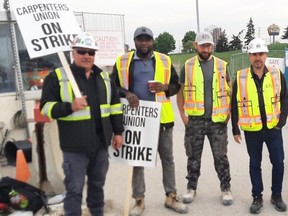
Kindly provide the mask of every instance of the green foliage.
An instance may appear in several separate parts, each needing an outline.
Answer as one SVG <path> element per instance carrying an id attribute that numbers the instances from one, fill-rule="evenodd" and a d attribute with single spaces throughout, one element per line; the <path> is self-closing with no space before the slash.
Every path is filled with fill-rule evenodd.
<path id="1" fill-rule="evenodd" d="M 284 53 L 285 48 L 288 47 L 288 43 L 281 43 L 278 42 L 268 45 L 269 51 L 276 50 L 283 50 Z"/>
<path id="2" fill-rule="evenodd" d="M 167 54 L 175 50 L 176 48 L 175 42 L 176 44 L 176 42 L 173 36 L 167 32 L 165 32 L 161 34 L 155 39 L 155 51 L 156 51 Z"/>
<path id="3" fill-rule="evenodd" d="M 225 30 L 219 37 L 215 50 L 217 52 L 224 52 L 229 51 L 228 40 L 226 36 Z"/>
<path id="4" fill-rule="evenodd" d="M 237 36 L 233 35 L 232 38 L 232 39 L 229 43 L 229 50 L 240 50 L 242 47 L 242 43 L 241 38 L 240 40 L 242 34 L 244 30 L 243 28 L 243 30 L 239 32 Z"/>
<path id="5" fill-rule="evenodd" d="M 288 39 L 288 26 L 287 26 L 284 31 L 284 33 L 281 38 L 282 39 Z"/>
<path id="6" fill-rule="evenodd" d="M 246 34 L 244 38 L 245 39 L 244 44 L 247 45 L 255 38 L 255 30 L 252 18 L 250 17 L 249 23 L 247 25 L 247 30 Z"/>
<path id="7" fill-rule="evenodd" d="M 193 31 L 190 31 L 186 32 L 183 39 L 182 40 L 182 44 L 183 50 L 182 48 L 182 53 L 192 53 L 194 50 L 193 42 L 195 41 L 196 33 Z"/>

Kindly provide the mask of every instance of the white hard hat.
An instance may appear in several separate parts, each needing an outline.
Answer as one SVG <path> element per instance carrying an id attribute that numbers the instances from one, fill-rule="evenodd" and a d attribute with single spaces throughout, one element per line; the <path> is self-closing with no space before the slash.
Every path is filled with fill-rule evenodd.
<path id="1" fill-rule="evenodd" d="M 71 45 L 71 48 L 85 48 L 94 50 L 98 50 L 98 48 L 95 40 L 93 36 L 90 34 L 86 32 L 82 32 L 84 33 L 81 33 L 76 36 L 75 37 Z"/>
<path id="2" fill-rule="evenodd" d="M 258 53 L 263 52 L 268 53 L 269 51 L 266 43 L 263 39 L 257 38 L 256 38 L 251 41 L 250 42 L 248 46 L 248 53 Z"/>

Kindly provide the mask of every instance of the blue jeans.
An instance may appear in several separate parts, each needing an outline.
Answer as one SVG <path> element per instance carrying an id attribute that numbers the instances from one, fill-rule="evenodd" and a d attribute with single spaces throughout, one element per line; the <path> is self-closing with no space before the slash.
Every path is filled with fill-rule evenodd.
<path id="1" fill-rule="evenodd" d="M 64 182 L 66 190 L 66 196 L 64 200 L 64 206 L 65 216 L 77 216 L 81 215 L 82 194 L 85 181 L 85 177 L 87 174 L 87 195 L 86 202 L 92 216 L 103 216 L 104 202 L 104 191 L 103 189 L 109 165 L 108 156 L 108 151 L 105 147 L 100 147 L 96 152 L 86 153 L 63 152 L 63 168 L 65 176 Z"/>
<path id="2" fill-rule="evenodd" d="M 165 129 L 161 127 L 160 131 L 158 149 L 159 155 L 161 160 L 162 168 L 163 180 L 162 180 L 164 188 L 167 196 L 169 193 L 176 192 L 175 179 L 175 169 L 173 153 L 173 139 L 172 135 L 173 131 L 173 128 Z M 136 198 L 144 196 L 145 191 L 144 168 L 145 167 L 133 167 L 132 187 L 133 191 L 132 198 Z"/>
<path id="3" fill-rule="evenodd" d="M 250 177 L 252 185 L 252 197 L 258 196 L 262 196 L 263 189 L 263 185 L 261 169 L 262 154 L 263 144 L 265 141 L 269 154 L 270 161 L 272 165 L 272 185 L 271 189 L 273 195 L 277 194 L 281 194 L 282 190 L 282 186 L 284 171 L 284 154 L 282 134 L 281 130 L 275 129 L 268 129 L 255 132 L 244 132 L 246 141 L 247 149 L 250 159 Z"/>

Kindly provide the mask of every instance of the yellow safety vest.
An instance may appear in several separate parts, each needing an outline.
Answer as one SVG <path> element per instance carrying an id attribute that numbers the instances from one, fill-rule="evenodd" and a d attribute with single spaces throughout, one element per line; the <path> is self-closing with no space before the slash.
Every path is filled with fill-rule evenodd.
<path id="1" fill-rule="evenodd" d="M 244 69 L 237 72 L 237 103 L 239 118 L 238 124 L 242 130 L 247 131 L 258 131 L 262 129 L 263 125 L 262 125 L 257 88 L 252 75 L 250 67 L 245 69 Z M 267 119 L 267 127 L 270 129 L 276 126 L 279 120 L 281 109 L 280 97 L 281 87 L 281 78 L 279 68 L 271 67 L 264 77 L 263 86 L 263 93 L 265 108 Z"/>
<path id="2" fill-rule="evenodd" d="M 166 55 L 162 54 L 158 52 L 154 52 L 156 62 L 155 65 L 155 71 L 154 80 L 158 81 L 164 84 L 169 84 L 171 76 L 171 58 Z M 116 62 L 116 66 L 118 71 L 118 75 L 121 87 L 127 89 L 128 91 L 129 87 L 129 69 L 130 65 L 134 52 L 129 52 L 117 58 Z M 171 101 L 170 102 L 170 98 L 166 97 L 166 96 L 165 92 L 159 92 L 155 94 L 155 101 L 163 103 L 162 104 L 160 123 L 169 123 L 174 121 L 174 114 Z"/>
<path id="3" fill-rule="evenodd" d="M 197 56 L 187 60 L 185 64 L 185 80 L 183 92 L 184 98 L 184 109 L 186 113 L 190 116 L 201 116 L 205 113 L 204 104 L 204 78 L 200 64 Z M 214 62 L 214 71 L 212 85 L 213 90 L 212 93 L 213 106 L 212 109 L 212 122 L 224 122 L 227 118 L 230 112 L 230 88 L 226 80 L 227 76 L 226 71 L 226 67 L 227 63 L 220 59 L 213 56 Z"/>
<path id="4" fill-rule="evenodd" d="M 109 74 L 108 72 L 101 72 L 100 74 L 103 79 L 105 84 L 106 90 L 107 103 L 103 104 L 100 104 L 100 108 L 101 116 L 102 118 L 109 117 L 111 113 L 111 115 L 118 114 L 122 113 L 122 107 L 120 103 L 112 105 L 110 105 L 111 101 L 111 85 L 110 81 Z M 60 93 L 61 101 L 64 102 L 68 102 L 72 103 L 74 99 L 73 95 L 73 91 L 71 85 L 63 68 L 58 68 L 54 71 L 56 72 L 60 87 Z M 86 120 L 91 118 L 90 107 L 91 106 L 88 106 L 81 110 L 72 113 L 68 116 L 59 118 L 58 120 L 69 121 Z M 47 116 L 52 119 L 52 111 L 53 107 L 57 102 L 47 102 L 43 107 L 41 111 L 42 114 Z"/>

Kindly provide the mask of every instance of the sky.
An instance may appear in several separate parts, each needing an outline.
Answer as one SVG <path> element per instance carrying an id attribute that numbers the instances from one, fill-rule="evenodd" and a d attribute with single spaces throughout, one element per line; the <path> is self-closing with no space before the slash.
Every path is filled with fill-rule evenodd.
<path id="1" fill-rule="evenodd" d="M 124 14 L 125 35 L 126 41 L 132 48 L 133 44 L 133 34 L 136 28 L 143 25 L 151 28 L 155 36 L 165 32 L 170 33 L 175 38 L 178 49 L 186 32 L 191 31 L 197 32 L 197 25 L 196 0 L 131 0 L 85 0 L 82 2 L 78 0 L 69 0 L 69 5 L 77 11 L 101 13 Z M 265 0 L 210 0 L 198 0 L 199 22 L 200 31 L 212 25 L 219 27 L 226 31 L 226 33 L 229 41 L 234 33 L 236 36 L 242 29 L 246 30 L 250 17 L 252 17 L 255 29 L 255 36 L 265 38 L 269 40 L 267 29 L 270 25 L 275 24 L 279 26 L 282 34 L 284 28 L 288 26 L 288 0 L 275 0 L 271 1 Z M 276 39 L 280 39 L 280 35 Z"/>
<path id="2" fill-rule="evenodd" d="M 155 37 L 164 32 L 167 32 L 173 36 L 176 41 L 176 53 L 180 48 L 181 42 L 186 32 L 191 31 L 197 32 L 197 25 L 196 0 L 118 0 L 69 0 L 68 3 L 73 11 L 80 12 L 105 13 L 112 14 L 119 14 L 124 15 L 125 39 L 130 48 L 134 48 L 133 36 L 135 29 L 140 26 L 148 26 L 153 32 Z M 243 29 L 247 29 L 247 25 L 251 16 L 254 24 L 256 37 L 261 37 L 267 41 L 271 40 L 268 35 L 267 29 L 270 25 L 275 24 L 279 26 L 281 30 L 280 36 L 276 36 L 276 41 L 280 39 L 284 29 L 288 26 L 288 0 L 275 0 L 271 1 L 265 0 L 209 0 L 198 0 L 199 22 L 199 27 L 200 31 L 213 25 L 222 28 L 226 33 L 229 42 L 233 34 L 236 35 Z M 17 2 L 22 0 L 12 0 Z"/>

